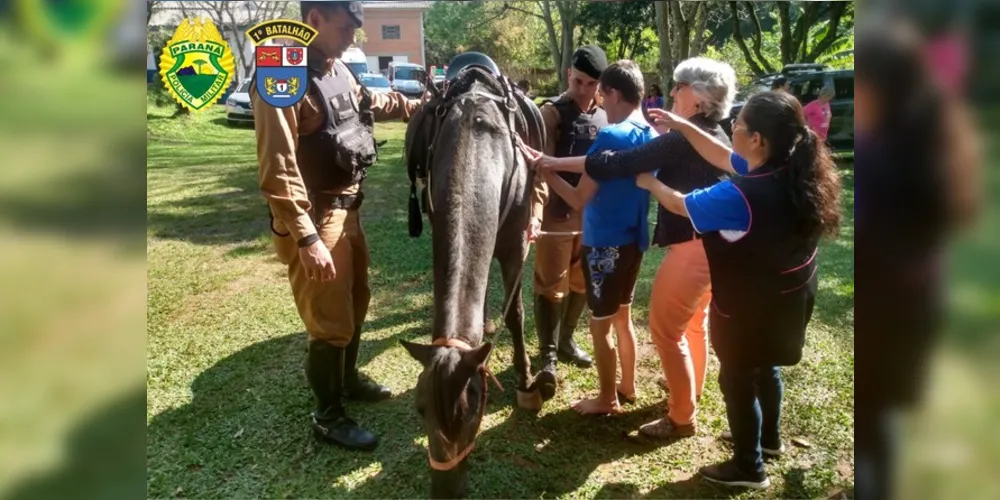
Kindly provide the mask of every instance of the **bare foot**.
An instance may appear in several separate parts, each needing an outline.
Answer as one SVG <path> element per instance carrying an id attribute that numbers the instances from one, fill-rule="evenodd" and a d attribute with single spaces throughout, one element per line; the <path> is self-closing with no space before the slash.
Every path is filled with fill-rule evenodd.
<path id="1" fill-rule="evenodd" d="M 593 414 L 597 415 L 616 414 L 621 413 L 621 409 L 617 402 L 612 404 L 595 398 L 590 398 L 573 403 L 572 408 L 579 413 L 583 415 Z"/>
<path id="2" fill-rule="evenodd" d="M 617 391 L 619 399 L 621 399 L 623 403 L 634 403 L 636 400 L 636 391 L 634 385 L 630 388 L 625 388 L 620 382 L 617 386 Z"/>

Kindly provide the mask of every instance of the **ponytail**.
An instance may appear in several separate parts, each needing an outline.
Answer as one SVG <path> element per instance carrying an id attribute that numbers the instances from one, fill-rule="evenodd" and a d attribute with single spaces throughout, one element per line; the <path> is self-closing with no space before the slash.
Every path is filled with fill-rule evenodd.
<path id="1" fill-rule="evenodd" d="M 785 179 L 795 209 L 794 213 L 796 232 L 801 237 L 812 240 L 825 236 L 835 236 L 838 232 L 841 219 L 840 194 L 841 187 L 835 164 L 827 147 L 806 125 L 801 104 L 796 98 L 784 92 L 759 92 L 751 97 L 744 106 L 741 115 L 749 131 L 759 133 L 768 149 L 769 157 L 767 161 L 774 165 L 788 167 L 780 169 L 776 175 Z"/>
<path id="2" fill-rule="evenodd" d="M 840 184 L 834 161 L 829 150 L 813 131 L 803 125 L 800 129 L 798 139 L 789 151 L 787 175 L 791 185 L 791 196 L 799 218 L 796 225 L 798 233 L 810 239 L 815 238 L 835 236 L 839 231 L 841 219 L 840 200 Z"/>

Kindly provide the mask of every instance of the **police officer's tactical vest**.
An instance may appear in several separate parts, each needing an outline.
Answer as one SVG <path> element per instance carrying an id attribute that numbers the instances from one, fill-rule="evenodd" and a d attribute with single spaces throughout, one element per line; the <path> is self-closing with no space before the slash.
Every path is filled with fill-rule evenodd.
<path id="1" fill-rule="evenodd" d="M 606 114 L 602 108 L 595 108 L 591 113 L 583 112 L 572 99 L 565 96 L 551 101 L 560 114 L 559 139 L 555 149 L 555 157 L 565 157 L 582 156 L 586 154 L 595 141 L 599 130 L 608 125 Z M 549 202 L 546 207 L 546 214 L 561 218 L 567 218 L 572 209 L 569 204 L 554 192 L 550 190 Z M 581 174 L 558 172 L 560 176 L 575 187 L 579 182 Z"/>
<path id="2" fill-rule="evenodd" d="M 324 60 L 318 57 L 309 57 L 309 92 L 318 99 L 325 118 L 324 125 L 311 134 L 300 136 L 297 154 L 297 162 L 307 188 L 311 191 L 320 191 L 342 189 L 361 182 L 366 178 L 368 168 L 376 162 L 377 154 L 374 133 L 374 115 L 370 108 L 371 102 L 369 91 L 362 86 L 363 99 L 358 103 L 352 90 L 352 79 L 356 77 L 347 66 L 337 61 L 336 74 L 327 73 Z"/>

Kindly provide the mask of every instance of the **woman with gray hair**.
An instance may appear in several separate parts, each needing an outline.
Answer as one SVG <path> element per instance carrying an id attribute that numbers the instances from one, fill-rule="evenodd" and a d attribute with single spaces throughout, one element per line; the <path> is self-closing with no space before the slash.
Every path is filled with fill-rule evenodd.
<path id="1" fill-rule="evenodd" d="M 803 110 L 806 121 L 810 129 L 812 129 L 822 141 L 826 141 L 832 118 L 832 112 L 830 103 L 835 95 L 835 89 L 828 85 L 822 88 L 817 99 L 804 106 Z"/>
<path id="2" fill-rule="evenodd" d="M 643 425 L 639 430 L 646 435 L 665 438 L 691 436 L 695 434 L 695 409 L 704 384 L 707 358 L 706 311 L 710 301 L 710 277 L 706 254 L 699 235 L 690 220 L 660 207 L 652 244 L 670 248 L 657 273 L 650 301 L 650 327 L 670 393 L 665 417 Z M 687 192 L 715 185 L 727 176 L 699 155 L 681 132 L 657 129 L 662 135 L 642 146 L 629 150 L 597 153 L 587 157 L 565 158 L 542 157 L 535 162 L 536 168 L 583 173 L 596 180 L 603 181 L 657 171 L 657 178 L 662 182 Z M 669 94 L 673 100 L 672 110 L 728 146 L 731 142 L 717 123 L 729 114 L 735 94 L 736 78 L 734 69 L 727 64 L 706 58 L 693 58 L 682 62 L 674 72 L 675 85 Z M 654 118 L 661 110 L 649 110 Z"/>

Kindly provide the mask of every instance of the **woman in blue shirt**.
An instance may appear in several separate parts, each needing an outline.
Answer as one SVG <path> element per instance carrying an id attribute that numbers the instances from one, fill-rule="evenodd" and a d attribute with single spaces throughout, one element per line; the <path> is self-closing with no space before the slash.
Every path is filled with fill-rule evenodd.
<path id="1" fill-rule="evenodd" d="M 675 114 L 653 111 L 658 131 L 667 128 L 680 131 L 703 157 L 718 168 L 738 174 L 734 178 L 688 193 L 677 192 L 650 174 L 641 174 L 636 182 L 648 191 L 670 212 L 690 219 L 694 229 L 703 235 L 710 270 L 713 294 L 709 318 L 711 342 L 720 361 L 720 379 L 734 448 L 733 459 L 720 464 L 704 467 L 699 472 L 708 480 L 730 485 L 765 489 L 770 483 L 763 466 L 762 453 L 781 454 L 782 448 L 779 432 L 780 405 L 783 389 L 778 367 L 797 364 L 801 359 L 806 327 L 811 317 L 817 285 L 817 248 L 820 237 L 837 234 L 840 221 L 840 182 L 827 148 L 806 125 L 800 103 L 785 92 L 763 92 L 750 98 L 733 126 L 732 150 Z"/>

